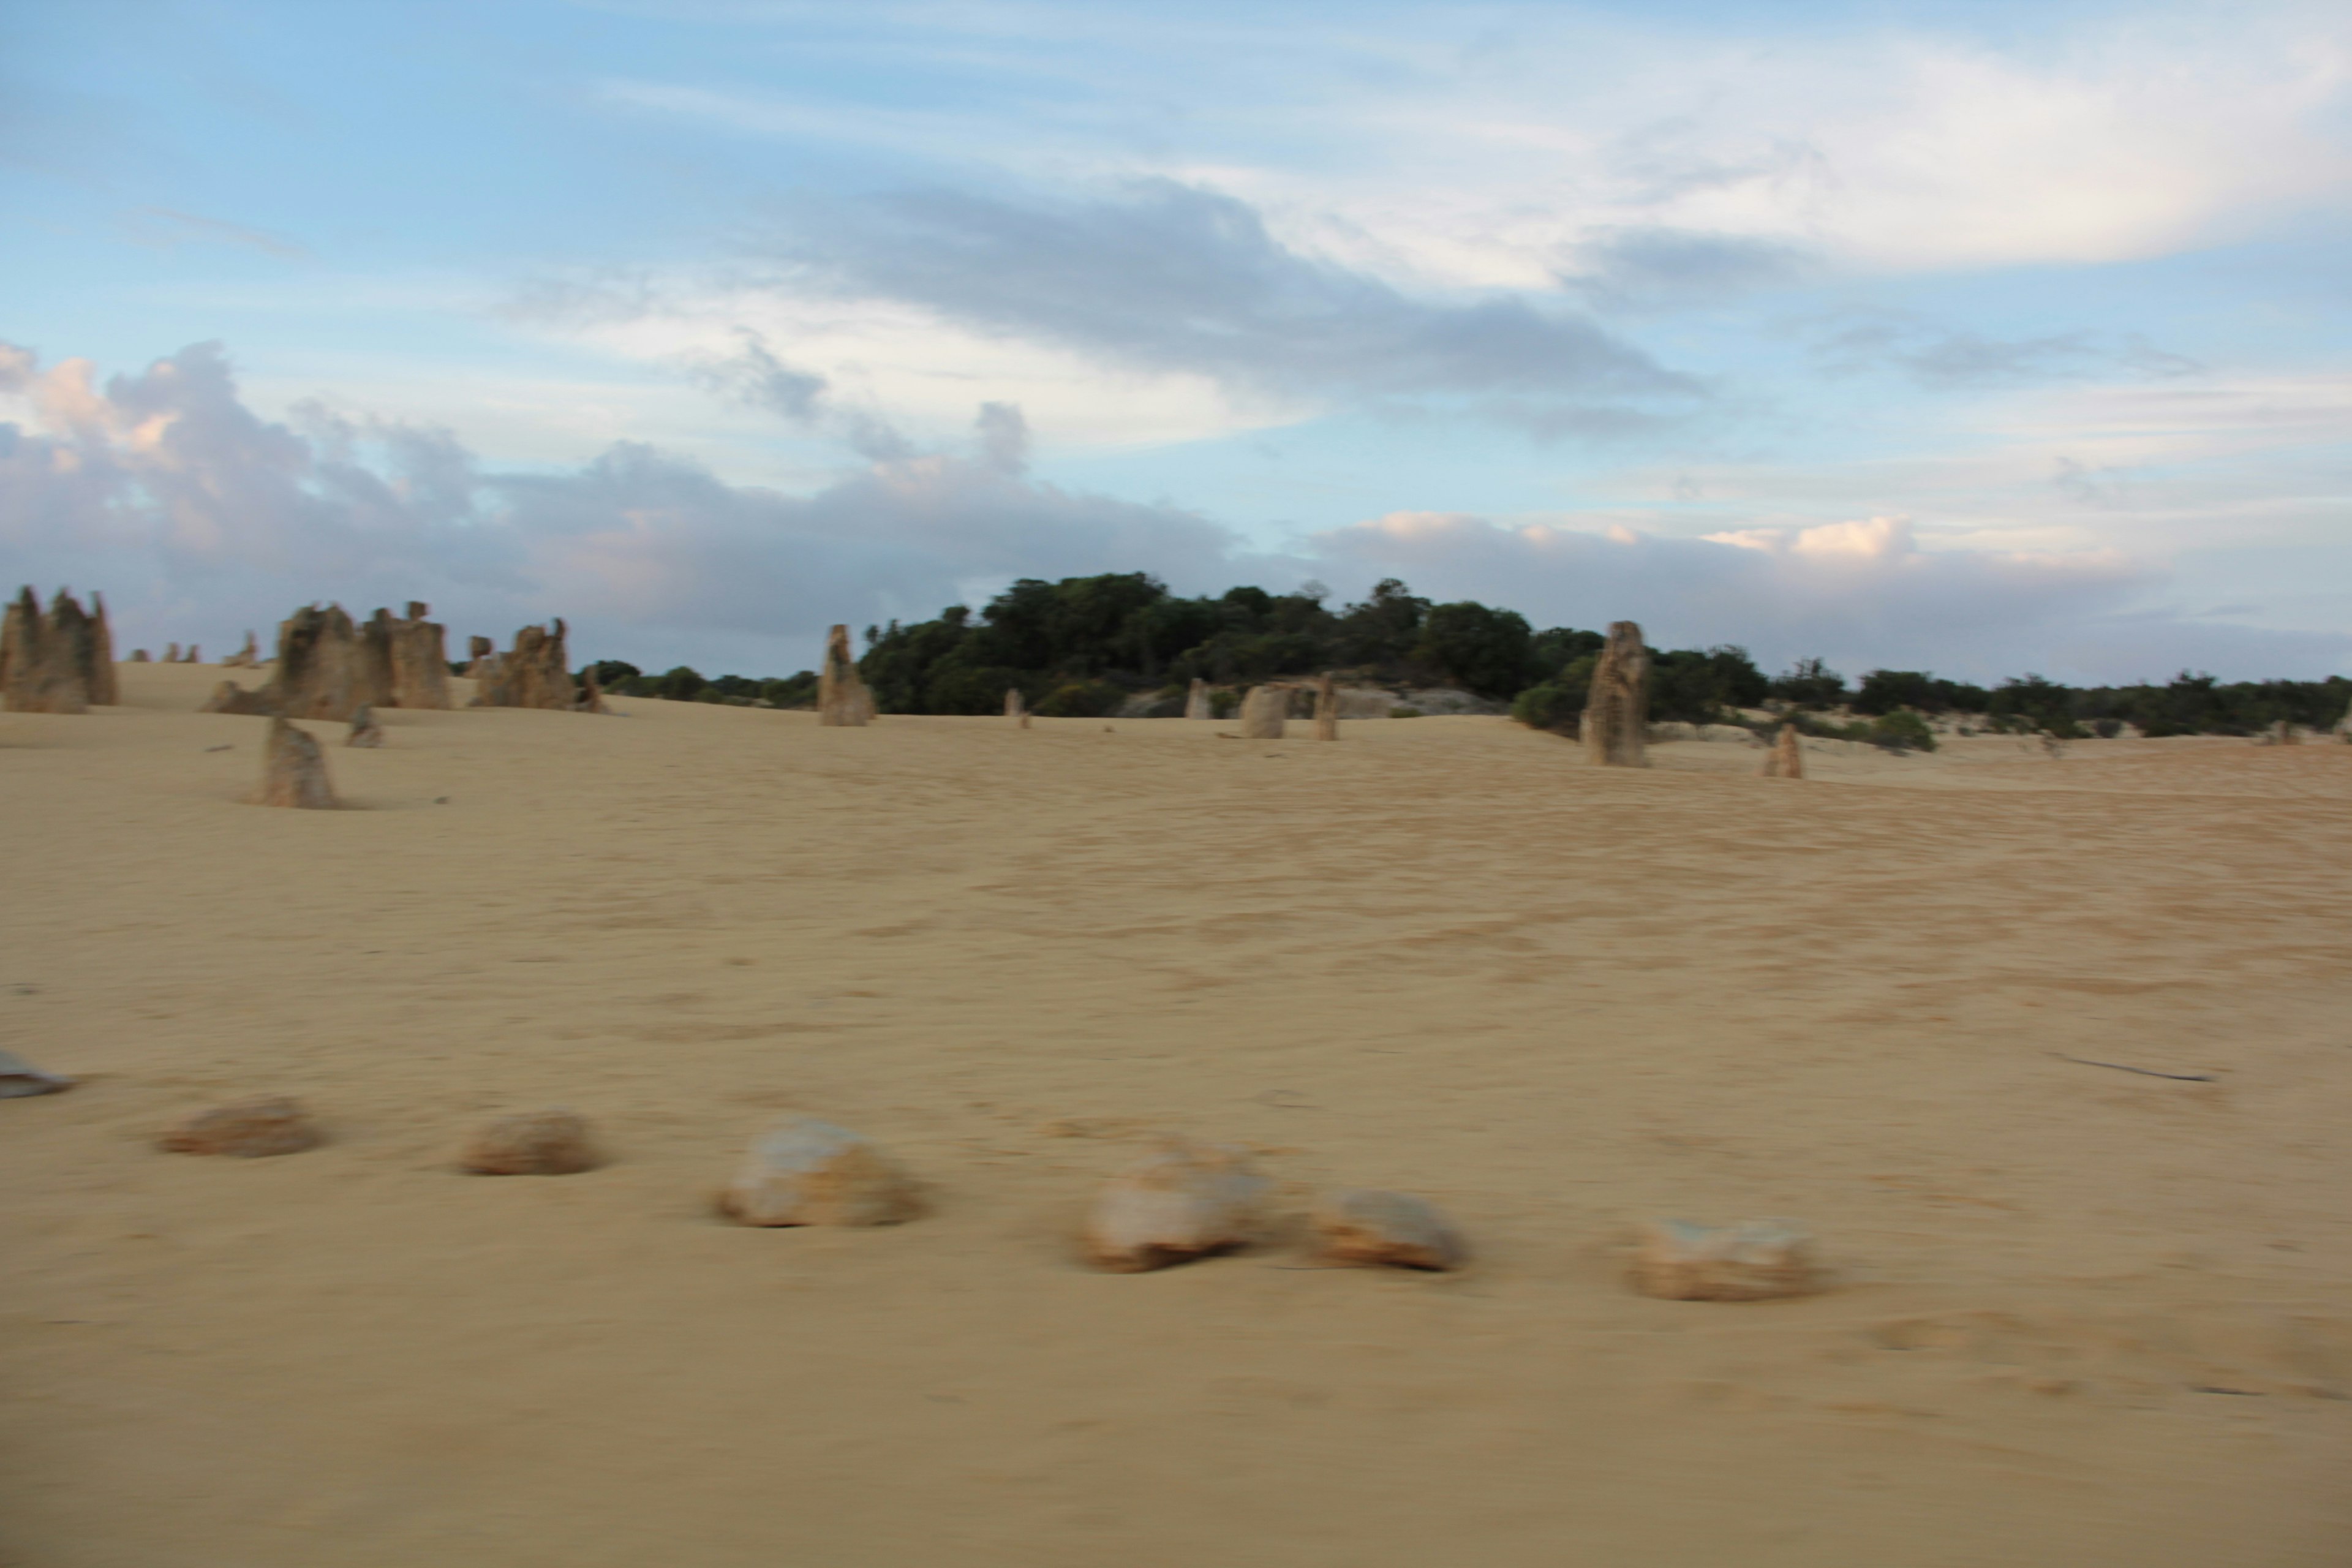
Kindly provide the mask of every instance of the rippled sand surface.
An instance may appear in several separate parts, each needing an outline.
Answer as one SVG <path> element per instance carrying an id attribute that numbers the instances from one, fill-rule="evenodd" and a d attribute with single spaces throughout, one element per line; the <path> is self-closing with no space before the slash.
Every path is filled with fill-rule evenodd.
<path id="1" fill-rule="evenodd" d="M 1751 777 L 1759 752 L 1688 742 L 1642 773 L 1588 770 L 1572 745 L 1486 718 L 1360 722 L 1336 745 L 1220 739 L 1216 724 L 895 718 L 831 731 L 805 715 L 625 700 L 625 719 L 518 711 L 386 712 L 383 751 L 329 750 L 345 812 L 247 807 L 263 721 L 191 712 L 219 670 L 124 666 L 126 707 L 79 718 L 0 714 L 6 923 L 0 945 L 0 1047 L 84 1081 L 69 1094 L 0 1102 L 0 1561 L 12 1568 L 689 1568 L 1738 1565 L 1742 1568 L 2263 1568 L 2352 1561 L 2352 745 L 2090 742 L 2059 758 L 1990 738 L 1912 759 L 1816 752 L 1804 783 Z M 1401 1186 L 1443 1204 L 1479 1250 L 1458 1277 L 1321 1268 L 1292 1243 L 1143 1277 L 1086 1271 L 1067 1240 L 1089 1187 L 1160 1128 L 1256 1146 L 1291 1210 L 1328 1184 Z M 747 1230 L 717 1221 L 708 1200 L 750 1137 L 789 1113 L 818 1113 L 881 1140 L 932 1185 L 929 1217 L 878 1231 Z M 1626 1227 L 1652 1216 L 1795 1215 L 1819 1231 L 1838 1288 L 1801 1301 L 1734 1305 L 1647 1300 L 1621 1283 Z M 567 1179 L 469 1178 L 451 1169 L 462 1136 L 489 1114 L 550 1103 L 593 1117 L 614 1162 Z M 249 1163 L 158 1153 L 152 1131 L 194 1107 L 261 1092 L 300 1096 L 331 1136 L 315 1152 Z"/>

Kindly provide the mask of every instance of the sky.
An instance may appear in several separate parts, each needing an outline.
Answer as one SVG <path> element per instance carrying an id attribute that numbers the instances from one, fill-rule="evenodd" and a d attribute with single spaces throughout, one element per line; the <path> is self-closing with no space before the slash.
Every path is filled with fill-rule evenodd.
<path id="1" fill-rule="evenodd" d="M 826 626 L 924 618 L 1024 577 L 1143 569 L 1183 593 L 1321 584 L 1338 605 L 1395 575 L 1426 596 L 1507 605 L 1539 626 L 1637 620 L 1657 646 L 1744 645 L 1761 661 L 2093 681 L 2352 674 L 2352 32 L 2338 4 L 1879 3 L 1524 5 L 513 0 L 78 2 L 0 10 L 0 578 L 106 593 L 120 645 L 231 644 L 306 603 L 431 604 L 457 637 L 564 616 L 576 656 L 767 676 L 813 666 Z"/>

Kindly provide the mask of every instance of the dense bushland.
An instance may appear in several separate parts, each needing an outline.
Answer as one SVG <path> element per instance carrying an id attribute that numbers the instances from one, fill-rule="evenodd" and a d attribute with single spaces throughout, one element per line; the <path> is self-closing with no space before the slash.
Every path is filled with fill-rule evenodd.
<path id="1" fill-rule="evenodd" d="M 1331 607 L 1319 584 L 1284 595 L 1243 585 L 1215 596 L 1181 597 L 1144 573 L 1016 582 L 978 611 L 951 605 L 932 620 L 867 628 L 860 668 L 882 712 L 999 713 L 1007 689 L 1019 688 L 1032 710 L 1047 716 L 1099 716 L 1150 692 L 1171 712 L 1195 677 L 1221 689 L 1328 670 L 1380 684 L 1456 686 L 1512 706 L 1513 717 L 1536 728 L 1575 732 L 1603 634 L 1568 626 L 1537 630 L 1518 613 L 1471 602 L 1433 603 L 1393 578 L 1379 583 L 1361 602 Z M 1739 647 L 1655 651 L 1650 710 L 1653 721 L 1739 721 L 1738 710 L 1769 709 L 1795 717 L 1807 731 L 1928 750 L 1934 735 L 1920 715 L 1959 714 L 1989 729 L 2075 738 L 2119 733 L 2126 723 L 2149 735 L 2258 732 L 2282 720 L 2319 729 L 2336 723 L 2352 700 L 2352 680 L 2226 682 L 2184 672 L 2164 686 L 2070 688 L 2031 674 L 1988 689 L 1917 671 L 1868 670 L 1855 686 L 1815 658 L 1769 678 Z M 619 660 L 589 667 L 604 689 L 631 696 L 787 708 L 813 703 L 817 677 L 806 669 L 786 679 L 708 678 L 685 666 L 654 675 Z M 1861 717 L 1859 723 L 1824 717 L 1841 709 Z"/>

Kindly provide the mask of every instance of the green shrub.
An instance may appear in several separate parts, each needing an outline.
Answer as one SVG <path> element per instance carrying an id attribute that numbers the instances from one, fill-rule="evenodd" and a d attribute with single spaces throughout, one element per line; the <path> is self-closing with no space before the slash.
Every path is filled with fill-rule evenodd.
<path id="1" fill-rule="evenodd" d="M 1914 750 L 1932 752 L 1937 748 L 1934 730 L 1920 714 L 1911 709 L 1897 709 L 1877 719 L 1868 726 L 1866 737 L 1872 743 L 1892 750 Z"/>
<path id="2" fill-rule="evenodd" d="M 1229 718 L 1237 710 L 1241 703 L 1240 694 L 1230 689 L 1220 688 L 1212 689 L 1209 696 L 1211 712 L 1213 719 L 1222 720 Z"/>
<path id="3" fill-rule="evenodd" d="M 2101 718 L 2095 721 L 2091 726 L 2093 733 L 2099 739 L 2114 739 L 2119 735 L 2123 727 L 2121 721 L 2114 718 Z"/>
<path id="4" fill-rule="evenodd" d="M 1039 716 L 1063 718 L 1084 718 L 1101 717 L 1116 710 L 1124 700 L 1126 694 L 1122 689 L 1105 681 L 1067 682 L 1053 689 L 1034 710 Z"/>
<path id="5" fill-rule="evenodd" d="M 1407 719 L 1423 716 L 1423 711 L 1415 706 L 1392 706 L 1388 712 L 1390 719 Z"/>
<path id="6" fill-rule="evenodd" d="M 1575 734 L 1588 694 L 1584 689 L 1547 683 L 1532 687 L 1521 692 L 1513 703 L 1511 718 L 1528 728 L 1570 735 Z"/>

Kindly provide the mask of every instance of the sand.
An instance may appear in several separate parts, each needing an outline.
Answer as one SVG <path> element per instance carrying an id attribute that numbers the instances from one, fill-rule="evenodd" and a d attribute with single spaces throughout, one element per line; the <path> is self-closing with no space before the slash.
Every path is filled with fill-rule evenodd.
<path id="1" fill-rule="evenodd" d="M 525 710 L 386 711 L 380 752 L 320 724 L 344 812 L 249 807 L 264 720 L 194 713 L 218 668 L 122 666 L 125 706 L 80 718 L 0 715 L 8 922 L 0 950 L 0 1047 L 83 1081 L 68 1094 L 0 1102 L 0 1561 L 14 1568 L 1315 1566 L 2178 1567 L 2342 1563 L 2352 1557 L 2352 1058 L 2347 1026 L 2352 745 L 2084 742 L 2061 759 L 1997 738 L 1909 759 L 1817 748 L 1807 782 L 1760 780 L 1746 747 L 1668 743 L 1643 772 L 1588 769 L 1573 743 L 1482 717 L 1348 723 L 1339 745 L 1221 740 L 1213 722 L 898 718 L 828 731 L 809 715 L 619 700 L 619 719 Z M 1443 1205 L 1478 1250 L 1459 1276 L 1324 1268 L 1289 1244 L 1146 1276 L 1089 1272 L 1069 1240 L 1091 1186 L 1160 1128 L 1255 1145 L 1291 1213 L 1332 1183 L 1409 1189 Z M 743 1229 L 718 1220 L 709 1199 L 754 1133 L 797 1112 L 869 1133 L 930 1184 L 927 1218 L 873 1231 Z M 1629 1226 L 1648 1216 L 1801 1218 L 1839 1275 L 1828 1294 L 1759 1304 L 1652 1301 L 1622 1283 Z M 569 1178 L 469 1178 L 452 1168 L 465 1134 L 491 1115 L 552 1103 L 592 1117 L 614 1163 Z M 152 1131 L 194 1107 L 257 1093 L 299 1096 L 332 1141 L 280 1160 L 207 1160 L 155 1152 Z M 2053 1053 L 2194 1075 L 2186 1082 L 2072 1063 Z"/>

